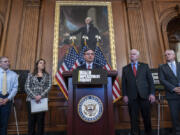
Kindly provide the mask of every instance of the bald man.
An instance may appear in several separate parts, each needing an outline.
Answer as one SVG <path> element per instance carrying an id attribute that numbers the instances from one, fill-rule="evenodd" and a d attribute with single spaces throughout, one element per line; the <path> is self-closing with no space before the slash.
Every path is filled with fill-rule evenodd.
<path id="1" fill-rule="evenodd" d="M 146 135 L 151 135 L 152 133 L 151 121 L 150 104 L 154 102 L 155 98 L 154 94 L 155 92 L 155 88 L 153 83 L 153 79 L 149 68 L 147 64 L 138 61 L 139 57 L 139 51 L 133 48 L 130 52 L 130 57 L 131 63 L 123 67 L 122 80 L 122 84 L 123 100 L 128 106 L 131 123 L 131 135 L 140 135 L 139 120 L 139 111 L 141 112 L 144 124 L 145 131 Z"/>
<path id="2" fill-rule="evenodd" d="M 166 99 L 167 99 L 170 110 L 173 127 L 173 135 L 180 135 L 180 63 L 177 63 L 175 60 L 175 52 L 172 50 L 166 50 L 165 52 L 166 64 L 161 65 L 159 68 L 159 78 L 161 83 L 165 86 L 166 94 Z"/>

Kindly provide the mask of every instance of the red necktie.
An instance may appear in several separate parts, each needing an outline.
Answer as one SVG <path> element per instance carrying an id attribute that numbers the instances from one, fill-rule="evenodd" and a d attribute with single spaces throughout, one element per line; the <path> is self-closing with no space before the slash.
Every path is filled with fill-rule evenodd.
<path id="1" fill-rule="evenodd" d="M 89 69 L 91 69 L 91 65 L 89 63 L 88 68 Z"/>
<path id="2" fill-rule="evenodd" d="M 136 68 L 134 63 L 133 65 L 133 71 L 135 77 L 136 75 Z"/>

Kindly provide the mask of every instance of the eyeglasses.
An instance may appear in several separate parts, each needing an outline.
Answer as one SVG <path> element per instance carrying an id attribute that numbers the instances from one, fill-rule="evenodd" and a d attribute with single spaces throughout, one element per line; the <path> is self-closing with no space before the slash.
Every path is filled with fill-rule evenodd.
<path id="1" fill-rule="evenodd" d="M 96 55 L 93 53 L 85 53 L 85 55 Z"/>
<path id="2" fill-rule="evenodd" d="M 7 61 L 0 61 L 0 63 L 9 63 L 8 59 Z"/>

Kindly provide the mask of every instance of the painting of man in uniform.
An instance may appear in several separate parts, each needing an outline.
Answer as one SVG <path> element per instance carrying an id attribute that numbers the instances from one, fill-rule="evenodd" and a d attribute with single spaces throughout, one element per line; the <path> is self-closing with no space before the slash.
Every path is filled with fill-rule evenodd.
<path id="1" fill-rule="evenodd" d="M 92 49 L 95 49 L 97 43 L 97 39 L 94 37 L 98 34 L 101 38 L 100 43 L 99 45 L 109 64 L 111 64 L 110 44 L 109 37 L 108 15 L 107 7 L 105 6 L 61 6 L 60 9 L 59 37 L 59 41 L 58 48 L 59 48 L 58 53 L 58 58 L 59 62 L 58 65 L 60 65 L 62 60 L 63 60 L 63 57 L 70 47 L 72 47 L 71 43 L 73 42 L 69 40 L 70 35 L 71 36 L 76 36 L 75 45 L 78 51 L 79 53 L 85 44 L 83 36 L 89 37 L 86 40 L 87 46 Z"/>

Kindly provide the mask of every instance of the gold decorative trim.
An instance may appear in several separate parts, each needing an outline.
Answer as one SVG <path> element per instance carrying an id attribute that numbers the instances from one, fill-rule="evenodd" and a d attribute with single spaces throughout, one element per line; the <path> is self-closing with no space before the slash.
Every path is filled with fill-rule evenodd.
<path id="1" fill-rule="evenodd" d="M 56 84 L 55 77 L 54 77 L 55 75 L 57 71 L 58 67 L 58 44 L 59 32 L 60 14 L 60 7 L 65 5 L 68 6 L 86 6 L 107 6 L 108 13 L 108 17 L 109 33 L 110 43 L 111 55 L 111 59 L 112 67 L 114 70 L 117 69 L 116 61 L 115 46 L 114 35 L 113 20 L 112 11 L 111 2 L 106 2 L 84 1 L 57 1 L 56 3 L 55 12 L 55 16 L 54 31 L 54 35 L 53 52 L 53 68 L 52 75 L 54 78 L 53 79 L 53 84 Z"/>

